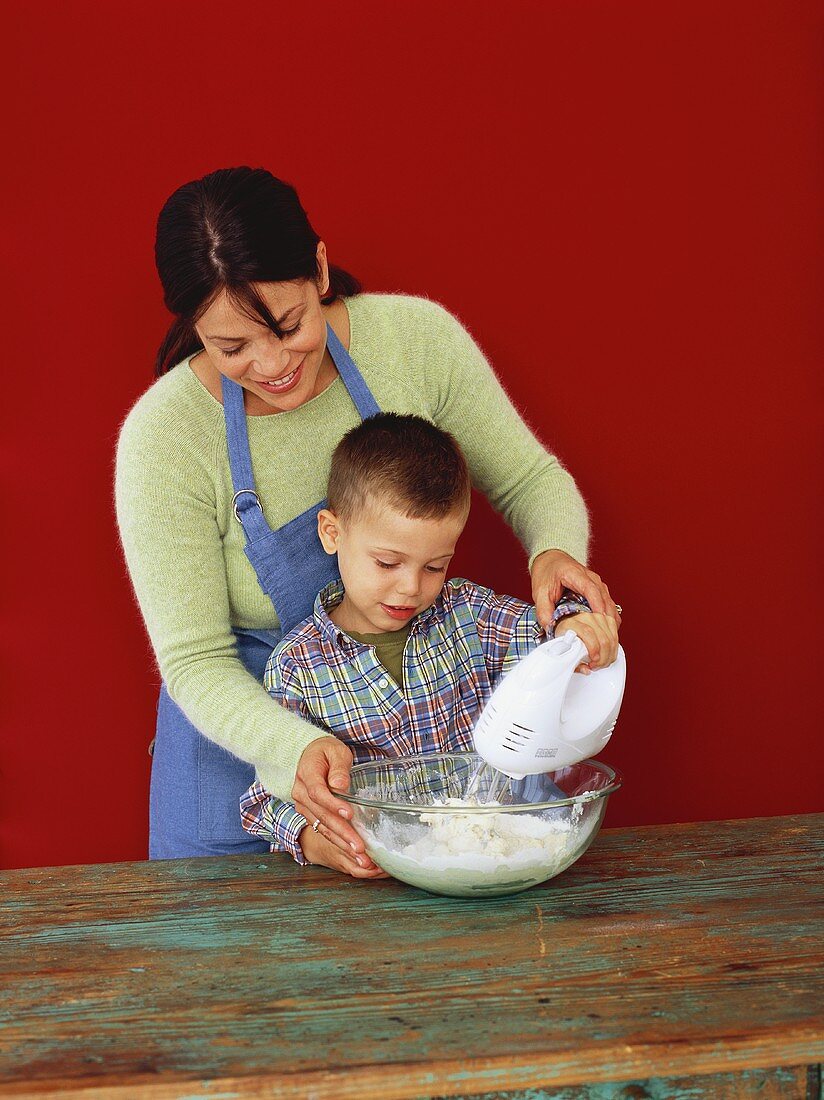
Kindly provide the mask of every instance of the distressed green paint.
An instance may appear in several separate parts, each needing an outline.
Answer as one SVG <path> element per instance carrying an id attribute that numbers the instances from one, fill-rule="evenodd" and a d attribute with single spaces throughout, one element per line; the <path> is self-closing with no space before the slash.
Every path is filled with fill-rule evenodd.
<path id="1" fill-rule="evenodd" d="M 809 1067 L 799 1066 L 745 1071 L 734 1074 L 723 1074 L 686 1078 L 664 1078 L 604 1083 L 586 1086 L 577 1085 L 561 1089 L 530 1089 L 517 1092 L 496 1092 L 464 1096 L 461 1100 L 733 1100 L 756 1097 L 760 1100 L 806 1100 Z M 447 1097 L 421 1097 L 417 1100 L 447 1100 Z M 820 1100 L 820 1095 L 807 1096 L 807 1100 Z"/>
<path id="2" fill-rule="evenodd" d="M 245 1095 L 353 1100 L 465 1095 L 620 1096 L 621 1092 L 582 1093 L 579 1087 L 624 1082 L 801 1066 L 824 1056 L 821 884 L 823 814 L 799 817 L 603 831 L 585 857 L 561 876 L 521 895 L 484 901 L 438 898 L 391 881 L 356 882 L 318 868 L 300 868 L 283 858 L 237 857 L 7 872 L 2 885 L 0 1092 L 73 1087 L 101 1096 L 210 1097 Z"/>

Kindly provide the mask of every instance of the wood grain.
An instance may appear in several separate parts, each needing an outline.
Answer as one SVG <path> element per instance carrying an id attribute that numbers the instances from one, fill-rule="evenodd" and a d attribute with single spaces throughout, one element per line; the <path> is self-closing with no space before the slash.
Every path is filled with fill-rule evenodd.
<path id="1" fill-rule="evenodd" d="M 355 882 L 318 868 L 301 869 L 282 857 L 239 857 L 14 871 L 2 876 L 0 1094 L 9 1095 L 200 1097 L 257 1096 L 327 1100 L 416 1100 L 420 1097 L 525 1092 L 579 1085 L 726 1074 L 819 1062 L 824 1058 L 822 880 L 824 814 L 604 831 L 583 859 L 556 880 L 514 897 L 476 901 L 436 897 L 392 881 Z"/>

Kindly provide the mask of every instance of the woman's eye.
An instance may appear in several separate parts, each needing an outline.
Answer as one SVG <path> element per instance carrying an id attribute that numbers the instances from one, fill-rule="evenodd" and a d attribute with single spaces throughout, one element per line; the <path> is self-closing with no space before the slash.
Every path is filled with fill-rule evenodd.
<path id="1" fill-rule="evenodd" d="M 381 561 L 376 559 L 378 566 L 384 569 L 392 569 L 396 567 L 398 563 L 389 563 Z"/>
<path id="2" fill-rule="evenodd" d="M 237 348 L 233 349 L 222 349 L 222 354 L 226 357 L 230 357 L 238 355 L 243 349 L 243 344 Z"/>
<path id="3" fill-rule="evenodd" d="M 444 573 L 447 567 L 437 567 L 427 566 L 427 571 L 431 573 Z"/>
<path id="4" fill-rule="evenodd" d="M 281 330 L 281 334 L 284 338 L 293 336 L 300 330 L 302 321 L 298 323 L 290 329 L 286 330 Z"/>

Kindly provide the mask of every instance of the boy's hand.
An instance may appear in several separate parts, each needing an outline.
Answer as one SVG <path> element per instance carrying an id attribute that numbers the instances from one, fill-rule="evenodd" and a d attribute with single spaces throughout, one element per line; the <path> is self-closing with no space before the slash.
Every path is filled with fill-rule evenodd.
<path id="1" fill-rule="evenodd" d="M 576 670 L 588 674 L 591 670 L 608 667 L 616 660 L 618 647 L 618 622 L 613 618 L 604 614 L 588 613 L 581 613 L 561 619 L 556 626 L 555 631 L 556 638 L 567 632 L 574 632 L 586 646 L 589 656 L 589 663 L 580 665 Z"/>
<path id="2" fill-rule="evenodd" d="M 346 792 L 349 785 L 349 771 L 354 756 L 345 744 L 332 735 L 323 735 L 310 743 L 300 757 L 291 796 L 296 807 L 311 825 L 319 820 L 325 836 L 336 843 L 341 851 L 362 859 L 365 866 L 374 866 L 366 855 L 364 843 L 351 824 L 352 810 L 349 805 L 336 797 L 331 788 Z"/>
<path id="3" fill-rule="evenodd" d="M 324 836 L 325 827 L 321 825 L 316 832 L 309 825 L 300 832 L 299 842 L 305 858 L 312 864 L 330 868 L 360 879 L 389 878 L 388 874 L 382 870 L 364 855 L 360 857 L 366 863 L 362 867 L 356 862 L 354 854 L 351 850 L 344 850 L 336 843 Z"/>

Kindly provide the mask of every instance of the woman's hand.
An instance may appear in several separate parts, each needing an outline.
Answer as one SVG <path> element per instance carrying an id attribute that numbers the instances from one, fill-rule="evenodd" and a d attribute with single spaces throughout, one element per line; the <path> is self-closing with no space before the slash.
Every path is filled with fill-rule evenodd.
<path id="1" fill-rule="evenodd" d="M 558 637 L 565 633 L 574 632 L 586 646 L 590 660 L 585 664 L 579 665 L 576 671 L 587 673 L 595 669 L 608 667 L 616 660 L 618 648 L 618 623 L 611 617 L 601 614 L 582 612 L 575 615 L 571 615 L 559 621 L 555 629 L 555 636 Z"/>
<path id="2" fill-rule="evenodd" d="M 328 832 L 325 826 L 320 825 L 316 831 L 309 825 L 300 832 L 299 842 L 305 858 L 312 864 L 327 867 L 360 879 L 389 878 L 387 874 L 365 856 L 366 866 L 359 865 L 352 851 L 342 848 L 337 841 L 327 838 Z"/>
<path id="3" fill-rule="evenodd" d="M 296 808 L 311 825 L 319 821 L 317 832 L 322 832 L 322 839 L 337 848 L 340 855 L 353 859 L 358 870 L 371 871 L 377 867 L 365 853 L 364 843 L 350 823 L 352 815 L 351 806 L 335 797 L 331 788 L 345 792 L 349 786 L 349 771 L 354 757 L 348 747 L 334 736 L 324 735 L 311 742 L 301 755 L 291 795 Z M 327 866 L 334 866 L 325 859 L 311 861 Z M 345 869 L 335 864 L 337 869 Z M 307 832 L 304 828 L 301 837 Z"/>
<path id="4" fill-rule="evenodd" d="M 593 613 L 605 615 L 620 627 L 621 615 L 606 586 L 599 575 L 589 570 L 563 551 L 549 549 L 534 559 L 531 572 L 532 582 L 532 595 L 538 621 L 545 628 L 550 624 L 556 606 L 565 587 L 587 599 Z"/>

